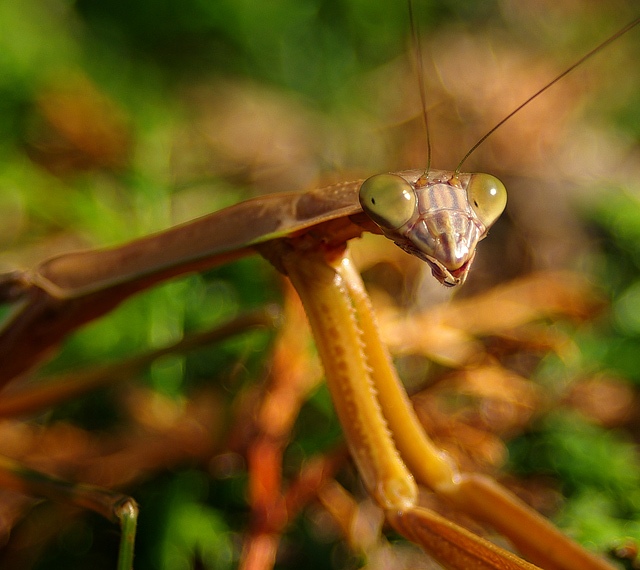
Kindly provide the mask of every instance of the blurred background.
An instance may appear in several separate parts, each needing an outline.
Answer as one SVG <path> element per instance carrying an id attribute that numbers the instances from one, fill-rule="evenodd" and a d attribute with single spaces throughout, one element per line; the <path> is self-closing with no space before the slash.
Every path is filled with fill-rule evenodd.
<path id="1" fill-rule="evenodd" d="M 76 249 L 120 244 L 255 196 L 308 189 L 381 172 L 424 167 L 427 153 L 406 3 L 388 0 L 202 0 L 170 1 L 0 0 L 0 270 L 25 269 L 52 255 Z M 462 171 L 485 171 L 502 179 L 509 192 L 508 210 L 482 245 L 467 284 L 452 300 L 421 265 L 373 236 L 356 241 L 354 254 L 374 297 L 383 330 L 420 414 L 435 439 L 466 467 L 494 474 L 583 543 L 601 553 L 616 551 L 629 567 L 640 528 L 637 385 L 640 381 L 640 121 L 640 31 L 634 30 L 585 64 L 508 122 L 467 160 Z M 312 347 L 283 281 L 267 262 L 256 257 L 163 285 L 129 300 L 110 315 L 74 333 L 34 377 L 42 378 L 110 364 L 153 351 L 255 311 L 266 311 L 256 325 L 197 350 L 154 357 L 136 373 L 111 375 L 109 386 L 22 418 L 2 420 L 1 452 L 51 474 L 120 489 L 142 505 L 135 568 L 179 569 L 245 567 L 258 535 L 270 535 L 277 568 L 431 567 L 426 557 L 396 536 L 387 534 L 343 453 L 340 434 Z M 513 108 L 638 14 L 634 1 L 488 2 L 415 0 L 435 168 L 454 169 L 470 147 Z M 1 568 L 116 568 L 118 529 L 96 516 L 2 491 L 0 495 Z M 292 328 L 267 326 L 283 307 Z M 453 517 L 436 498 L 423 501 Z M 294 388 L 278 384 L 291 376 Z"/>

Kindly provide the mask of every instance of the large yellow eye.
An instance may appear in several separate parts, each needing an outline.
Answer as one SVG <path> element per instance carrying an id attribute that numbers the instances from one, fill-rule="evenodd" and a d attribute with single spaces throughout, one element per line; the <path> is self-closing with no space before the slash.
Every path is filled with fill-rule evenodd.
<path id="1" fill-rule="evenodd" d="M 408 182 L 399 176 L 391 174 L 379 174 L 371 177 L 363 182 L 359 192 L 360 204 L 367 215 L 382 228 L 393 230 L 398 229 L 412 218 L 417 202 L 414 190 Z"/>
<path id="2" fill-rule="evenodd" d="M 473 174 L 470 179 L 467 189 L 467 194 L 468 200 L 472 208 L 482 223 L 488 228 L 493 224 L 502 213 L 506 207 L 507 197 L 506 189 L 500 180 L 490 175 L 482 174 Z"/>

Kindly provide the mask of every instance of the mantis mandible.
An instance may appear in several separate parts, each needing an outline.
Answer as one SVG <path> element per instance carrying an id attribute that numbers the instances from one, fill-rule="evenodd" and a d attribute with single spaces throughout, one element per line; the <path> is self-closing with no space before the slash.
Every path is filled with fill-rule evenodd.
<path id="1" fill-rule="evenodd" d="M 368 298 L 345 250 L 345 243 L 366 230 L 385 234 L 401 247 L 430 264 L 434 277 L 447 287 L 463 284 L 474 258 L 476 246 L 506 206 L 506 192 L 500 181 L 486 174 L 462 174 L 458 171 L 418 170 L 383 175 L 300 194 L 276 195 L 248 201 L 176 228 L 109 250 L 72 253 L 49 259 L 29 271 L 4 275 L 1 291 L 4 299 L 21 303 L 0 337 L 1 379 L 3 385 L 25 372 L 65 335 L 82 324 L 105 313 L 136 292 L 174 276 L 214 266 L 259 251 L 292 280 L 306 308 L 325 367 L 328 382 L 353 457 L 366 486 L 395 528 L 419 544 L 448 568 L 535 568 L 526 562 L 417 505 L 417 483 L 431 488 L 474 516 L 488 522 L 510 538 L 524 555 L 543 568 L 610 568 L 606 564 L 563 537 L 551 525 L 502 488 L 485 477 L 463 474 L 434 446 L 417 421 L 379 337 Z"/>

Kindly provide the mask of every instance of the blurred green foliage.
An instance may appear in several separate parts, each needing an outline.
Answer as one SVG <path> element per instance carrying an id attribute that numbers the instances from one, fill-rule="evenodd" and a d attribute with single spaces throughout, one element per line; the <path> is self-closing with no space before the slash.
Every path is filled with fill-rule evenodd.
<path id="1" fill-rule="evenodd" d="M 356 80 L 407 50 L 408 26 L 406 4 L 395 0 L 191 0 L 183 1 L 4 0 L 0 4 L 0 243 L 10 253 L 0 261 L 8 268 L 27 249 L 41 243 L 43 254 L 56 251 L 58 237 L 71 235 L 84 246 L 120 243 L 171 225 L 174 196 L 180 192 L 170 166 L 172 151 L 189 111 L 181 92 L 186 86 L 223 76 L 245 77 L 291 91 L 317 109 L 338 115 L 367 102 Z M 585 541 L 602 548 L 627 534 L 640 539 L 640 479 L 634 443 L 628 436 L 605 431 L 579 418 L 550 415 L 532 433 L 511 443 L 513 469 L 518 473 L 554 475 L 568 497 L 558 520 Z M 277 279 L 264 260 L 248 259 L 211 272 L 163 285 L 73 335 L 44 373 L 118 359 L 180 339 L 188 331 L 201 329 L 280 298 Z M 190 467 L 158 475 L 132 493 L 142 505 L 136 567 L 166 570 L 230 568 L 237 562 L 239 534 L 246 526 L 246 481 L 243 473 L 212 481 Z M 589 218 L 604 243 L 599 260 L 600 279 L 612 300 L 612 314 L 591 329 L 576 331 L 575 338 L 584 356 L 578 368 L 611 370 L 636 383 L 640 383 L 640 205 L 637 196 L 621 195 L 619 201 L 606 201 Z M 77 76 L 88 78 L 97 91 L 116 101 L 132 146 L 115 166 L 96 164 L 59 173 L 32 157 L 34 141 L 41 141 L 42 118 L 37 111 L 38 100 L 49 86 Z M 220 346 L 155 364 L 141 380 L 175 398 L 202 382 L 230 383 L 229 392 L 262 376 L 271 338 L 269 333 L 254 333 L 226 341 Z M 74 522 L 40 558 L 33 568 L 114 568 L 116 552 L 112 528 L 92 516 Z M 329 448 L 339 440 L 339 429 L 323 388 L 311 400 L 286 459 L 298 465 L 307 454 Z M 422 35 L 452 23 L 479 28 L 502 17 L 498 3 L 452 0 L 417 2 Z M 60 406 L 47 420 L 72 417 L 83 426 L 104 429 L 118 421 L 118 411 L 106 392 Z M 295 567 L 303 559 L 307 568 L 331 566 L 333 545 L 314 542 L 303 524 L 291 529 Z M 251 194 L 248 184 L 232 185 L 223 177 L 212 182 L 224 191 L 207 195 L 205 213 Z M 618 110 L 615 119 L 639 139 L 636 107 Z"/>
<path id="2" fill-rule="evenodd" d="M 530 434 L 515 439 L 509 444 L 511 465 L 515 472 L 530 475 L 554 476 L 559 482 L 565 501 L 556 519 L 558 524 L 581 542 L 600 552 L 622 543 L 628 538 L 635 542 L 640 541 L 640 462 L 638 457 L 634 407 L 627 429 L 609 430 L 573 413 L 563 410 L 547 415 Z M 577 360 L 566 362 L 552 356 L 545 359 L 539 370 L 539 378 L 553 390 L 552 384 L 560 378 L 580 378 L 602 373 L 634 383 L 634 394 L 640 382 L 640 330 L 638 323 L 640 312 L 640 260 L 638 247 L 640 234 L 640 198 L 623 188 L 612 189 L 585 212 L 585 219 L 599 247 L 591 255 L 593 274 L 611 307 L 598 321 L 573 331 L 572 339 L 579 351 Z"/>

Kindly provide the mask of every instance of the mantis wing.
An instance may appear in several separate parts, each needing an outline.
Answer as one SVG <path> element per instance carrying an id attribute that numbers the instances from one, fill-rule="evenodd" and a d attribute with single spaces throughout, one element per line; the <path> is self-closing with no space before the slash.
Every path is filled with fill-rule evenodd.
<path id="1" fill-rule="evenodd" d="M 26 281 L 36 285 L 57 298 L 72 298 L 117 285 L 156 275 L 158 280 L 190 271 L 213 266 L 250 253 L 254 245 L 273 239 L 293 235 L 324 222 L 349 216 L 362 211 L 357 197 L 361 181 L 335 185 L 298 194 L 276 194 L 252 199 L 164 231 L 115 248 L 67 253 L 47 260 L 27 274 Z"/>
<path id="2" fill-rule="evenodd" d="M 107 313 L 131 295 L 173 276 L 206 269 L 252 253 L 254 246 L 270 240 L 315 230 L 318 239 L 342 242 L 361 233 L 363 229 L 350 221 L 348 217 L 362 212 L 358 199 L 359 182 L 351 182 L 298 194 L 277 194 L 247 201 L 151 236 L 146 237 L 115 248 L 67 253 L 44 261 L 30 271 L 17 271 L 0 276 L 0 301 L 20 302 L 11 318 L 6 321 L 0 333 L 0 359 L 7 364 L 0 372 L 0 386 L 34 366 L 47 351 L 77 327 Z M 341 230 L 337 238 L 332 236 L 336 222 Z M 333 224 L 331 228 L 323 227 L 323 223 Z"/>

